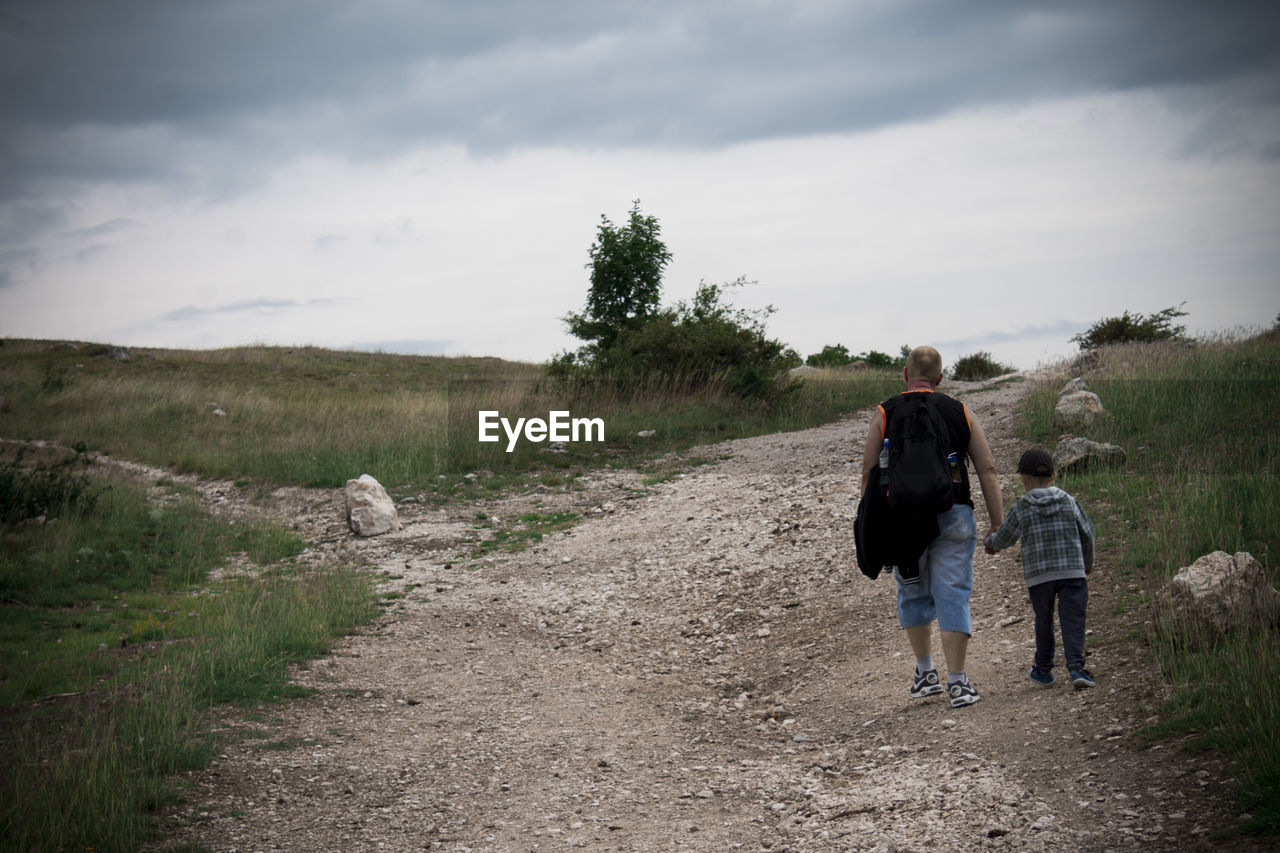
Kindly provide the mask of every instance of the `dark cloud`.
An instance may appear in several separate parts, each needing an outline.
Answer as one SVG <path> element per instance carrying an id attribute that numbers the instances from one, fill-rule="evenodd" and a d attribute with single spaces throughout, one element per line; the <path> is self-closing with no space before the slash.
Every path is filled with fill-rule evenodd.
<path id="1" fill-rule="evenodd" d="M 167 313 L 157 318 L 157 322 L 181 322 L 204 319 L 216 315 L 229 315 L 249 313 L 263 313 L 272 314 L 300 308 L 321 307 L 337 304 L 338 300 L 330 299 L 314 299 L 303 302 L 289 299 L 259 299 L 234 302 L 210 308 L 201 308 L 189 305 Z"/>
<path id="2" fill-rule="evenodd" d="M 970 105 L 1097 91 L 1221 83 L 1249 73 L 1275 74 L 1280 28 L 1280 4 L 1241 0 L 1036 3 L 844 4 L 814 0 L 743 7 L 739 2 L 558 2 L 415 3 L 405 2 L 138 0 L 88 4 L 71 0 L 7 0 L 0 44 L 0 199 L 33 196 L 60 182 L 152 180 L 208 195 L 251 184 L 273 165 L 302 152 L 321 152 L 356 158 L 386 155 L 423 142 L 453 142 L 478 150 L 542 144 L 707 146 L 772 137 L 869 128 L 935 116 Z"/>

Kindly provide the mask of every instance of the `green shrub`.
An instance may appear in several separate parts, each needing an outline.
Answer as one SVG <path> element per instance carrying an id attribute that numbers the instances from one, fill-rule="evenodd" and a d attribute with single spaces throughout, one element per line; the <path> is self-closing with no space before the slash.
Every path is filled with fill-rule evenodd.
<path id="1" fill-rule="evenodd" d="M 908 345 L 902 345 L 899 356 L 895 357 L 883 352 L 872 350 L 860 354 L 854 357 L 854 363 L 860 363 L 866 367 L 876 369 L 890 369 L 899 371 L 905 366 L 906 360 L 912 348 Z"/>
<path id="2" fill-rule="evenodd" d="M 964 381 L 980 381 L 1015 372 L 1015 368 L 1001 364 L 993 360 L 988 353 L 982 351 L 959 358 L 953 368 L 953 379 Z"/>
<path id="3" fill-rule="evenodd" d="M 813 367 L 838 367 L 850 364 L 853 359 L 844 345 L 827 345 L 818 353 L 808 356 L 805 363 Z"/>
<path id="4" fill-rule="evenodd" d="M 792 363 L 782 342 L 769 338 L 765 329 L 765 319 L 774 309 L 766 308 L 756 312 L 731 307 L 724 298 L 729 291 L 746 285 L 745 278 L 722 284 L 701 283 L 691 303 L 682 302 L 655 312 L 637 326 L 620 330 L 607 350 L 594 344 L 554 360 L 549 368 L 552 375 L 562 378 L 599 377 L 624 381 L 661 382 L 692 389 L 720 386 L 732 394 L 750 399 L 777 398 L 788 390 L 788 384 L 778 381 Z"/>
<path id="5" fill-rule="evenodd" d="M 1135 342 L 1152 342 L 1166 340 L 1185 340 L 1185 326 L 1173 324 L 1174 319 L 1187 315 L 1180 308 L 1171 306 L 1149 316 L 1124 312 L 1121 316 L 1105 318 L 1096 322 L 1085 332 L 1076 335 L 1068 340 L 1078 344 L 1081 350 L 1088 351 L 1109 344 Z"/>
<path id="6" fill-rule="evenodd" d="M 781 343 L 766 336 L 763 322 L 773 308 L 757 312 L 731 309 L 722 299 L 729 290 L 746 284 L 745 277 L 726 284 L 700 283 L 692 303 L 680 302 L 669 308 L 659 308 L 663 272 L 672 257 L 661 237 L 658 219 L 641 213 L 637 199 L 626 224 L 618 227 L 602 215 L 596 242 L 589 248 L 591 279 L 585 311 L 564 317 L 569 332 L 585 343 L 577 351 L 563 353 L 550 361 L 550 374 L 562 378 L 656 379 L 696 385 L 722 384 L 730 393 L 749 398 L 775 397 L 786 388 L 775 380 L 794 363 L 796 356 Z"/>

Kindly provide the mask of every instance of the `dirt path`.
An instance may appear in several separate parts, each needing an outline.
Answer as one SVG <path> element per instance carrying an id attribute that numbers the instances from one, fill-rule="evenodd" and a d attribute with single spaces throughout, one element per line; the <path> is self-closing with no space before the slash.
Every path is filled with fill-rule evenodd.
<path id="1" fill-rule="evenodd" d="M 852 555 L 852 524 L 868 411 L 822 428 L 734 441 L 702 451 L 721 460 L 644 491 L 634 471 L 595 474 L 585 492 L 505 500 L 486 509 L 497 517 L 575 507 L 586 520 L 528 550 L 470 563 L 463 539 L 473 528 L 475 507 L 449 512 L 404 505 L 400 534 L 358 541 L 346 533 L 335 493 L 280 490 L 278 500 L 324 554 L 354 548 L 392 575 L 387 588 L 409 591 L 376 625 L 296 675 L 315 695 L 230 722 L 254 733 L 192 778 L 188 802 L 169 817 L 165 847 L 189 840 L 216 851 L 603 850 L 1186 850 L 1211 849 L 1207 832 L 1228 824 L 1221 767 L 1166 746 L 1141 750 L 1131 736 L 1156 703 L 1149 661 L 1114 604 L 1130 590 L 1102 565 L 1092 576 L 1090 663 L 1097 689 L 1039 688 L 1025 678 L 1034 644 L 1016 548 L 993 558 L 978 552 L 968 673 L 984 697 L 973 707 L 953 710 L 943 697 L 911 701 L 907 692 L 913 659 L 895 620 L 893 580 L 861 576 Z M 1004 472 L 1025 446 L 1013 436 L 1014 408 L 1029 380 L 952 388 L 982 419 Z M 1003 478 L 1007 499 L 1019 494 L 1011 473 Z"/>

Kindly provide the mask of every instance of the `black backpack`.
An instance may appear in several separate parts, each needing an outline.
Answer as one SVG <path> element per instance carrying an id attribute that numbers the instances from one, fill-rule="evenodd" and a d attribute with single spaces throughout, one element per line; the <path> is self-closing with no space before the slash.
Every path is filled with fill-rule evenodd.
<path id="1" fill-rule="evenodd" d="M 904 395 L 887 427 L 889 450 L 887 485 L 887 501 L 893 511 L 915 515 L 935 515 L 948 511 L 954 504 L 954 491 L 948 456 L 951 451 L 949 433 L 931 393 L 909 393 Z"/>

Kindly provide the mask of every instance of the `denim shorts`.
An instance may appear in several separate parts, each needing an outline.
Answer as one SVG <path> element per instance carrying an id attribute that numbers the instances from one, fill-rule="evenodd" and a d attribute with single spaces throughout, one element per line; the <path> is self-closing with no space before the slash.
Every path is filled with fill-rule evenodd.
<path id="1" fill-rule="evenodd" d="M 898 587 L 898 613 L 900 625 L 905 628 L 927 625 L 937 619 L 939 630 L 971 634 L 970 603 L 973 580 L 973 560 L 976 544 L 976 523 L 973 508 L 967 505 L 958 504 L 938 517 L 939 534 L 920 559 L 920 574 L 918 580 L 904 581 L 899 571 L 895 571 Z"/>

